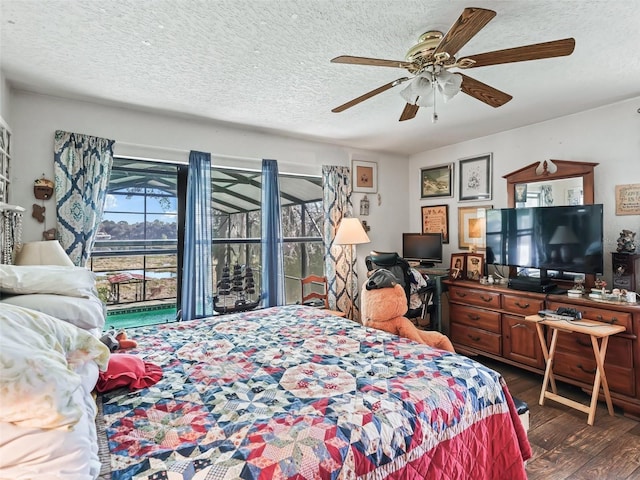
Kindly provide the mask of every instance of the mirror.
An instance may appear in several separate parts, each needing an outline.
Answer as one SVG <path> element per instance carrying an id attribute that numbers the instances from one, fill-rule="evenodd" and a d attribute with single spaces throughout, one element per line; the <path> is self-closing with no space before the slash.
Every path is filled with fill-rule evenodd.
<path id="1" fill-rule="evenodd" d="M 503 176 L 507 182 L 508 207 L 581 204 L 594 204 L 594 169 L 599 163 L 553 160 L 537 162 Z"/>
<path id="2" fill-rule="evenodd" d="M 583 183 L 582 177 L 524 183 L 515 185 L 515 208 L 546 206 L 584 205 Z"/>
<path id="3" fill-rule="evenodd" d="M 552 160 L 534 163 L 503 176 L 507 182 L 508 207 L 514 208 L 545 206 L 576 205 L 590 205 L 594 203 L 594 169 L 599 163 Z M 561 287 L 571 288 L 576 277 L 568 272 L 553 271 L 559 277 L 554 277 L 556 282 Z M 586 286 L 591 288 L 595 279 L 594 275 L 585 275 Z M 517 276 L 516 267 L 510 267 L 510 276 Z M 546 271 L 539 273 L 546 275 L 552 271 Z M 566 273 L 568 278 L 562 283 Z"/>

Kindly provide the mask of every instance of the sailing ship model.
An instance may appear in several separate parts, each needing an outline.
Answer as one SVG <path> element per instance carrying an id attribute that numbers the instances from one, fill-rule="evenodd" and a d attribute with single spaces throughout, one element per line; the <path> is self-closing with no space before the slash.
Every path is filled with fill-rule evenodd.
<path id="1" fill-rule="evenodd" d="M 235 264 L 232 273 L 227 265 L 223 268 L 221 280 L 217 283 L 217 293 L 214 297 L 214 310 L 219 313 L 229 313 L 240 312 L 254 309 L 259 305 L 260 297 L 256 292 L 252 268 L 249 266 L 242 266 Z"/>

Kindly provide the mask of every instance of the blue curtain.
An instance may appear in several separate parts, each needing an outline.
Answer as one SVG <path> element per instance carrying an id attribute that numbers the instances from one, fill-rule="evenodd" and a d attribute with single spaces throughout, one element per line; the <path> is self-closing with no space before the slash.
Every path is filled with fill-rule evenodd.
<path id="1" fill-rule="evenodd" d="M 283 239 L 281 221 L 281 207 L 277 160 L 263 160 L 262 165 L 262 217 L 261 221 L 262 229 L 261 235 L 262 241 L 262 284 L 263 296 L 262 307 L 285 305 L 285 300 L 283 250 Z"/>
<path id="2" fill-rule="evenodd" d="M 110 174 L 113 161 L 113 140 L 63 131 L 56 131 L 54 139 L 54 167 L 57 220 L 57 236 L 62 246 L 75 265 L 84 266 L 90 256 L 99 224 L 101 222 Z"/>
<path id="3" fill-rule="evenodd" d="M 183 265 L 181 305 L 183 321 L 213 315 L 212 260 L 212 240 L 211 199 L 211 157 L 210 153 L 191 151 L 189 161 L 186 207 L 184 256 Z"/>

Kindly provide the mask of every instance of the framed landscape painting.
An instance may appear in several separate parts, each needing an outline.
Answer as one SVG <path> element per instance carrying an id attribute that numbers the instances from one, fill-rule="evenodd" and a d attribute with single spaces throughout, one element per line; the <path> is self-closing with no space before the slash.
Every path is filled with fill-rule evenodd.
<path id="1" fill-rule="evenodd" d="M 453 197 L 453 163 L 449 164 L 425 168 L 421 168 L 421 198 Z"/>

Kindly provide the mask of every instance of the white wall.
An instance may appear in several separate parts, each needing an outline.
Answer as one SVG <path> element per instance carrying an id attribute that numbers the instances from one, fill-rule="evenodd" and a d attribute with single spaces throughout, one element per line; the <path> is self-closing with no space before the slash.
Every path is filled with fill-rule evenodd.
<path id="1" fill-rule="evenodd" d="M 410 157 L 409 182 L 410 229 L 418 231 L 421 227 L 421 205 L 449 204 L 449 220 L 450 242 L 446 247 L 445 257 L 449 258 L 451 252 L 459 252 L 457 207 L 490 204 L 495 208 L 507 207 L 506 182 L 502 176 L 532 163 L 547 159 L 572 160 L 600 163 L 595 169 L 595 202 L 604 204 L 604 217 L 605 277 L 611 285 L 611 252 L 615 251 L 617 239 L 622 229 L 629 229 L 639 234 L 637 238 L 640 243 L 640 215 L 615 216 L 615 185 L 640 183 L 640 97 L 634 99 L 534 125 L 512 130 L 418 154 Z M 459 165 L 457 159 L 493 152 L 493 200 L 484 202 L 457 202 Z M 420 200 L 420 171 L 422 167 L 442 164 L 455 162 L 455 197 L 437 200 Z"/>
<path id="2" fill-rule="evenodd" d="M 2 72 L 0 70 L 0 116 L 11 126 L 9 107 L 10 96 L 10 92 L 8 84 Z"/>
<path id="3" fill-rule="evenodd" d="M 39 223 L 30 216 L 31 207 L 36 201 L 33 195 L 33 182 L 42 175 L 53 180 L 53 140 L 55 130 L 63 130 L 115 139 L 115 153 L 188 161 L 188 150 L 198 150 L 220 155 L 249 158 L 248 160 L 228 158 L 221 161 L 213 160 L 219 164 L 260 168 L 260 158 L 278 159 L 280 172 L 320 174 L 322 165 L 350 165 L 350 158 L 378 162 L 378 190 L 382 200 L 379 206 L 376 195 L 370 195 L 370 215 L 362 217 L 371 227 L 369 234 L 371 244 L 358 246 L 358 268 L 361 280 L 365 273 L 364 257 L 372 249 L 399 250 L 401 242 L 401 234 L 408 227 L 408 192 L 400 186 L 405 185 L 408 174 L 408 158 L 382 153 L 352 150 L 324 143 L 306 141 L 225 126 L 216 123 L 113 107 L 87 102 L 70 100 L 18 91 L 12 91 L 11 105 L 14 154 L 11 173 L 12 183 L 12 202 L 26 207 L 23 241 L 40 240 L 44 230 L 55 226 L 55 200 L 45 201 L 46 224 Z M 359 202 L 363 195 L 358 193 L 353 196 L 355 216 L 359 216 Z"/>

